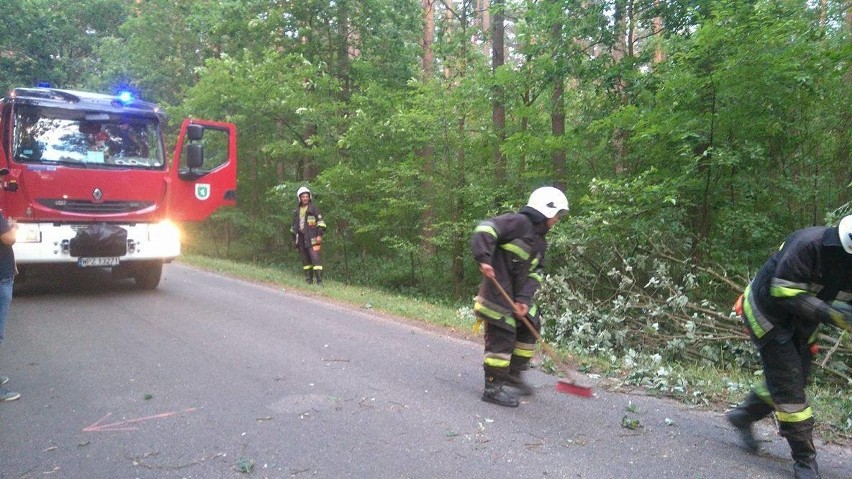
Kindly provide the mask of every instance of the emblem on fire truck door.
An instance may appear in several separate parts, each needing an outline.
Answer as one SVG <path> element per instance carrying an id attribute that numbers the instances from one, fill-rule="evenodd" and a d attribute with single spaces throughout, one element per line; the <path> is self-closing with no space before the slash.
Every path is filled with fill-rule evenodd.
<path id="1" fill-rule="evenodd" d="M 195 195 L 197 199 L 202 200 L 206 200 L 210 197 L 211 191 L 210 184 L 195 184 Z"/>

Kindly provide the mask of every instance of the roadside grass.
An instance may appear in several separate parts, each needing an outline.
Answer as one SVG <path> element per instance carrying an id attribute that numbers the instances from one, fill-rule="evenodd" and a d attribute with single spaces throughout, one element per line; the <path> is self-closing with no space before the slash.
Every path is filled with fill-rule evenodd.
<path id="1" fill-rule="evenodd" d="M 559 350 L 583 371 L 602 376 L 597 386 L 612 391 L 641 390 L 646 394 L 670 398 L 686 404 L 722 412 L 744 399 L 753 385 L 763 379 L 753 371 L 732 368 L 722 369 L 700 364 L 666 364 L 666 374 L 660 374 L 660 365 L 635 366 L 627 369 L 610 358 L 574 354 Z M 471 337 L 473 324 L 469 313 L 460 313 L 459 309 L 451 306 L 431 303 L 418 299 L 359 286 L 345 284 L 327 278 L 323 287 L 306 284 L 302 276 L 281 268 L 243 263 L 198 255 L 183 255 L 179 261 L 205 270 L 243 279 L 267 284 L 279 289 L 296 291 L 302 295 L 325 298 L 361 309 L 394 316 L 420 323 L 424 326 L 442 328 L 457 336 Z M 809 398 L 817 416 L 816 433 L 822 440 L 843 445 L 852 444 L 852 400 L 848 388 L 811 385 L 808 390 Z M 545 357 L 540 366 L 544 371 L 555 372 L 553 363 Z"/>
<path id="2" fill-rule="evenodd" d="M 284 290 L 291 289 L 305 295 L 324 297 L 363 309 L 398 316 L 431 325 L 462 330 L 471 328 L 473 324 L 458 314 L 457 310 L 449 306 L 434 304 L 414 298 L 389 293 L 364 287 L 337 282 L 333 279 L 324 279 L 324 286 L 310 285 L 306 284 L 302 276 L 276 267 L 254 265 L 227 260 L 196 255 L 185 255 L 180 257 L 180 262 L 192 265 L 207 270 L 252 281 L 266 283 Z"/>

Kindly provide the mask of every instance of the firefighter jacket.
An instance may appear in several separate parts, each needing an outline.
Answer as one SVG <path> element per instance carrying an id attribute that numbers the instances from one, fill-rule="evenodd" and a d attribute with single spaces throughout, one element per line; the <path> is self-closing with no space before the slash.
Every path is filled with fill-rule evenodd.
<path id="1" fill-rule="evenodd" d="M 852 300 L 852 256 L 846 252 L 840 242 L 837 227 L 812 227 L 793 232 L 777 252 L 763 265 L 744 292 L 742 317 L 755 343 L 761 346 L 774 337 L 783 342 L 797 336 L 811 339 L 820 323 L 827 323 L 849 330 L 848 316 L 837 310 Z"/>
<path id="2" fill-rule="evenodd" d="M 318 244 L 317 238 L 323 235 L 326 229 L 326 225 L 318 209 L 311 200 L 305 208 L 304 217 L 301 214 L 302 205 L 297 205 L 293 213 L 293 218 L 290 230 L 294 243 L 300 246 L 310 247 Z"/>
<path id="3" fill-rule="evenodd" d="M 528 316 L 536 318 L 536 310 L 531 300 L 542 282 L 542 261 L 547 247 L 545 237 L 547 226 L 544 216 L 532 209 L 526 207 L 519 213 L 505 214 L 480 223 L 475 230 L 471 242 L 472 252 L 477 263 L 490 264 L 493 268 L 497 281 L 509 295 L 517 302 L 528 305 L 530 309 Z M 513 305 L 507 304 L 506 300 L 488 278 L 482 279 L 474 307 L 474 312 L 477 318 L 506 329 L 515 330 L 517 326 L 513 313 Z"/>

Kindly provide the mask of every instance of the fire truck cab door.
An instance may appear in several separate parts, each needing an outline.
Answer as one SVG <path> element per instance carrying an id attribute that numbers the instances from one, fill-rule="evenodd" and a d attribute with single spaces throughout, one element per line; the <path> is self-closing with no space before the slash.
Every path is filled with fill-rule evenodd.
<path id="1" fill-rule="evenodd" d="M 186 119 L 182 124 L 175 148 L 173 161 L 169 176 L 169 217 L 177 221 L 202 221 L 220 207 L 235 205 L 236 196 L 237 166 L 236 128 L 234 124 L 192 119 Z"/>

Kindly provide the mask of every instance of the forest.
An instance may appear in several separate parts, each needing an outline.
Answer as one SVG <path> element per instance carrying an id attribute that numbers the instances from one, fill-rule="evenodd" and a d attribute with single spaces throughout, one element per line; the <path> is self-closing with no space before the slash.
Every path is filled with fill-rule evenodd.
<path id="1" fill-rule="evenodd" d="M 547 280 L 539 298 L 546 322 L 546 337 L 564 347 L 630 366 L 636 381 L 674 395 L 690 389 L 659 365 L 683 362 L 756 370 L 755 354 L 730 308 L 751 277 L 791 231 L 811 225 L 831 225 L 852 211 L 852 5 L 842 0 L 19 0 L 0 0 L 0 86 L 4 91 L 46 80 L 56 87 L 107 92 L 128 88 L 166 108 L 173 128 L 186 116 L 237 123 L 239 134 L 238 205 L 188 229 L 186 251 L 299 272 L 301 266 L 292 248 L 289 227 L 298 187 L 309 185 L 328 225 L 323 252 L 328 280 L 369 286 L 456 306 L 467 315 L 480 277 L 468 248 L 477 221 L 522 207 L 531 190 L 547 184 L 565 188 L 572 210 L 548 236 Z M 828 328 L 822 331 L 818 381 L 847 391 L 852 382 L 852 343 L 847 335 Z M 839 428 L 852 432 L 852 418 Z"/>

